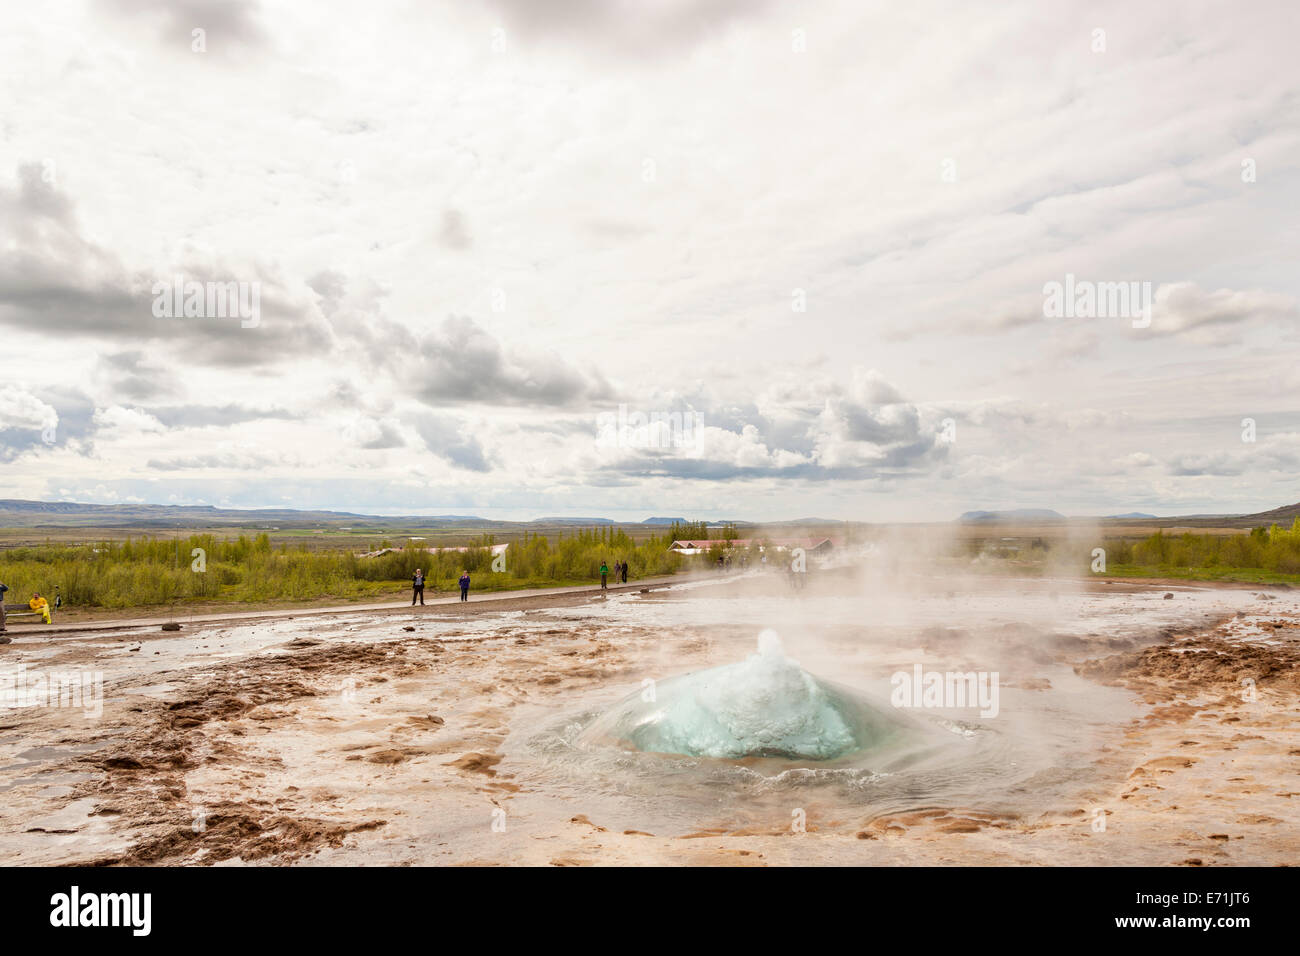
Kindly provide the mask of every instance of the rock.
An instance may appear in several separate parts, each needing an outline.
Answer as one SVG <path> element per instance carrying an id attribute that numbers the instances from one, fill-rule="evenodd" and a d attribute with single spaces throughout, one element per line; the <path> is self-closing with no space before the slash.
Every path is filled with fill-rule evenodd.
<path id="1" fill-rule="evenodd" d="M 12 638 L 5 636 L 0 636 L 0 645 L 8 644 L 12 642 Z"/>
<path id="2" fill-rule="evenodd" d="M 105 769 L 114 770 L 128 770 L 143 769 L 145 764 L 133 757 L 124 755 L 109 758 L 101 762 L 100 766 Z"/>
<path id="3" fill-rule="evenodd" d="M 416 627 L 408 625 L 403 627 L 403 631 L 408 632 L 413 632 Z"/>
<path id="4" fill-rule="evenodd" d="M 412 716 L 407 719 L 407 723 L 418 728 L 435 730 L 445 724 L 445 720 L 442 717 L 434 715 L 428 715 L 424 716 Z"/>
<path id="5" fill-rule="evenodd" d="M 1174 594 L 1171 592 L 1167 592 L 1162 596 L 1166 600 L 1170 600 L 1174 598 Z"/>
<path id="6" fill-rule="evenodd" d="M 178 631 L 181 629 L 181 625 L 176 622 L 168 622 L 161 625 L 161 630 L 166 631 Z"/>
<path id="7" fill-rule="evenodd" d="M 502 760 L 501 756 L 494 754 L 484 754 L 476 752 L 470 752 L 453 761 L 447 762 L 443 765 L 453 767 L 462 771 L 483 773 L 489 776 L 495 776 L 496 770 L 490 769 Z"/>

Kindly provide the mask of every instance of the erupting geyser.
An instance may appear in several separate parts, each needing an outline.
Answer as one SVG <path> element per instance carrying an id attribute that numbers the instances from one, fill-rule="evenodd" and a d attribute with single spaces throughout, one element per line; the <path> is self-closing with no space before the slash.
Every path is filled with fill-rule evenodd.
<path id="1" fill-rule="evenodd" d="M 770 630 L 759 635 L 759 651 L 741 662 L 664 680 L 619 702 L 592 724 L 582 736 L 588 742 L 608 742 L 646 752 L 717 758 L 772 757 L 825 761 L 894 742 L 904 735 L 908 727 L 897 713 L 866 702 L 850 690 L 816 678 L 784 655 L 779 638 Z"/>

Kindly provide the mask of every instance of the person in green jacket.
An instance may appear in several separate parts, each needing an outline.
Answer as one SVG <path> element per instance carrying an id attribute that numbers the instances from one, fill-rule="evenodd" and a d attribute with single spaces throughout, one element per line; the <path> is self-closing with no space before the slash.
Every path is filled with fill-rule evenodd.
<path id="1" fill-rule="evenodd" d="M 602 590 L 607 588 L 608 567 L 606 561 L 602 559 L 602 563 L 600 567 L 601 586 Z"/>

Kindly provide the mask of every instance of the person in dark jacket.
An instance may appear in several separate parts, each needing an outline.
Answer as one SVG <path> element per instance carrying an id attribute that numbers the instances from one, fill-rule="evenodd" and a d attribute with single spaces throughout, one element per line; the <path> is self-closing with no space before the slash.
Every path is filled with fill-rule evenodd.
<path id="1" fill-rule="evenodd" d="M 413 591 L 411 605 L 415 606 L 417 596 L 422 607 L 424 603 L 423 593 L 424 589 L 424 575 L 422 569 L 417 568 L 413 575 Z"/>
<path id="2" fill-rule="evenodd" d="M 621 564 L 621 583 L 627 583 L 628 575 L 628 563 L 624 560 Z"/>
<path id="3" fill-rule="evenodd" d="M 8 587 L 0 582 L 0 635 L 6 631 L 6 612 L 4 608 L 4 594 L 8 591 Z M 11 640 L 8 638 L 0 638 L 0 643 L 7 643 Z"/>
<path id="4" fill-rule="evenodd" d="M 459 582 L 461 594 L 461 601 L 467 601 L 470 584 L 470 576 L 468 571 L 464 570 L 459 578 Z"/>

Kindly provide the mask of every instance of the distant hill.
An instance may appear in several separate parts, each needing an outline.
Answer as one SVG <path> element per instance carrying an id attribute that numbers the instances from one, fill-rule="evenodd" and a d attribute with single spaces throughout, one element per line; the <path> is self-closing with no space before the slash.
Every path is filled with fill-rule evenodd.
<path id="1" fill-rule="evenodd" d="M 585 517 L 578 517 L 574 518 L 564 517 L 544 517 L 530 520 L 529 524 L 541 524 L 559 526 L 571 526 L 614 525 L 620 523 L 609 518 Z"/>
<path id="2" fill-rule="evenodd" d="M 969 511 L 962 514 L 958 520 L 962 522 L 1016 522 L 1046 520 L 1065 520 L 1065 516 L 1053 510 L 1047 509 L 1015 509 L 1003 511 Z"/>
<path id="3" fill-rule="evenodd" d="M 0 527 L 129 527 L 152 528 L 237 527 L 255 528 L 276 526 L 282 529 L 334 527 L 361 525 L 377 528 L 434 528 L 448 526 L 459 528 L 516 528 L 524 526 L 575 526 L 614 525 L 620 523 L 605 517 L 540 517 L 527 522 L 486 519 L 478 516 L 453 514 L 382 516 L 340 511 L 281 509 L 236 509 L 194 505 L 126 504 L 96 504 L 73 502 L 47 502 L 0 498 Z"/>
<path id="4" fill-rule="evenodd" d="M 194 530 L 209 529 L 345 530 L 355 532 L 408 532 L 417 530 L 490 532 L 554 527 L 558 528 L 629 525 L 637 524 L 665 528 L 676 522 L 687 523 L 686 519 L 657 516 L 638 522 L 622 522 L 602 517 L 541 517 L 527 521 L 507 521 L 457 514 L 381 516 L 342 511 L 300 510 L 285 508 L 253 509 L 222 508 L 206 505 L 100 504 L 60 501 L 52 502 L 0 498 L 0 529 L 111 528 L 149 530 L 178 529 Z M 1105 520 L 1154 522 L 1156 527 L 1213 527 L 1248 528 L 1276 524 L 1288 526 L 1300 516 L 1300 502 L 1266 511 L 1244 515 L 1183 515 L 1163 518 L 1139 512 L 1108 516 Z M 967 511 L 957 521 L 967 523 L 1062 521 L 1070 519 L 1052 509 L 1011 509 L 998 511 Z M 738 528 L 788 528 L 840 525 L 847 523 L 833 519 L 811 517 L 790 521 L 758 522 L 739 520 L 710 520 L 705 523 L 712 529 L 731 523 Z"/>
<path id="5" fill-rule="evenodd" d="M 0 525 L 25 526 L 48 524 L 59 526 L 169 526 L 278 524 L 319 526 L 324 523 L 356 521 L 368 517 L 357 513 L 330 511 L 306 511 L 291 509 L 226 509 L 203 505 L 95 504 L 71 502 L 47 502 L 0 498 Z"/>
<path id="6" fill-rule="evenodd" d="M 1247 515 L 1241 517 L 1262 525 L 1271 523 L 1290 524 L 1300 515 L 1300 502 L 1263 512 Z"/>

